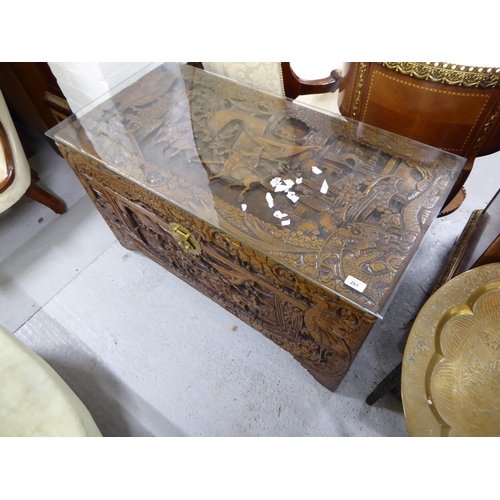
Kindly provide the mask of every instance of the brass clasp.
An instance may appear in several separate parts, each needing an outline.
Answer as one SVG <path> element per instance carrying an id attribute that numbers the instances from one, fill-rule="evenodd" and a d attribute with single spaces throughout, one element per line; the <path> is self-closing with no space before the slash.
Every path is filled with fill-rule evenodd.
<path id="1" fill-rule="evenodd" d="M 183 251 L 192 255 L 200 255 L 202 250 L 200 244 L 188 230 L 179 224 L 175 223 L 169 223 L 169 231 Z"/>

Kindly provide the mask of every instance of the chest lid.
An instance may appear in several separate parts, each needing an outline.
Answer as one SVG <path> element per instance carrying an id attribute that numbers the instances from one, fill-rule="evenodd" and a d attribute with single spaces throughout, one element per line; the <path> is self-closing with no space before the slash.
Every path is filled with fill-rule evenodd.
<path id="1" fill-rule="evenodd" d="M 152 192 L 252 248 L 371 314 L 381 317 L 430 224 L 438 214 L 466 159 L 352 120 L 302 106 L 290 100 L 264 93 L 190 66 L 167 63 L 149 68 L 140 78 L 133 78 L 50 131 L 49 135 L 59 142 L 98 162 L 108 169 Z"/>

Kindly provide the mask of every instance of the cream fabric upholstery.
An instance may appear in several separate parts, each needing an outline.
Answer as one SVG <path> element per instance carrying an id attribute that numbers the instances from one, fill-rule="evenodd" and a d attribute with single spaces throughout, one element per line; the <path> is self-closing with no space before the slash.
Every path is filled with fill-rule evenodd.
<path id="1" fill-rule="evenodd" d="M 101 435 L 88 410 L 56 372 L 41 358 L 30 350 L 8 331 L 0 326 L 0 437 L 11 436 L 22 437 L 26 436 L 97 437 Z"/>
<path id="2" fill-rule="evenodd" d="M 205 70 L 231 79 L 259 90 L 283 97 L 285 96 L 280 62 L 203 62 L 203 66 Z"/>
<path id="3" fill-rule="evenodd" d="M 4 192 L 0 194 L 0 213 L 8 209 L 22 197 L 28 188 L 31 182 L 31 174 L 28 162 L 21 144 L 5 101 L 0 91 L 0 120 L 6 130 L 9 140 L 10 145 L 13 151 L 15 167 L 15 177 L 11 186 Z M 0 181 L 5 178 L 7 169 L 5 159 L 5 154 L 0 142 Z"/>
<path id="4" fill-rule="evenodd" d="M 248 62 L 203 62 L 203 66 L 205 70 L 231 79 L 240 83 L 281 97 L 285 97 L 281 67 L 281 63 Z M 294 101 L 299 104 L 314 108 L 319 108 L 320 111 L 325 110 L 336 114 L 340 114 L 338 106 L 338 92 L 333 93 L 328 93 L 300 96 Z"/>

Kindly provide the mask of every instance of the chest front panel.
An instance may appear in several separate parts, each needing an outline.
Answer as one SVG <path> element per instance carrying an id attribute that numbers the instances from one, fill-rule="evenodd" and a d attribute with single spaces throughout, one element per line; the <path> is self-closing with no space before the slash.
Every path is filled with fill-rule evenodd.
<path id="1" fill-rule="evenodd" d="M 64 156 L 77 175 L 100 212 L 122 245 L 131 250 L 138 250 L 189 284 L 289 352 L 319 381 L 329 389 L 335 391 L 376 319 L 365 313 L 276 262 L 149 192 L 119 176 L 103 169 L 99 165 L 59 144 Z M 200 255 L 192 255 L 182 248 L 172 233 L 171 226 L 175 223 L 188 230 L 201 247 Z"/>

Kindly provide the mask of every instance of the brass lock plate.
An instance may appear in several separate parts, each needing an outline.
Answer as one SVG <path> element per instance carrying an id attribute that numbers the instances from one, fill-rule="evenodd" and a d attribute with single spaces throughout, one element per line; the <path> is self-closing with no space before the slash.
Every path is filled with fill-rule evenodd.
<path id="1" fill-rule="evenodd" d="M 177 243 L 181 248 L 185 252 L 192 255 L 200 255 L 202 251 L 199 243 L 189 231 L 178 223 L 171 223 L 168 225 L 169 229 L 169 233 L 173 236 Z"/>

